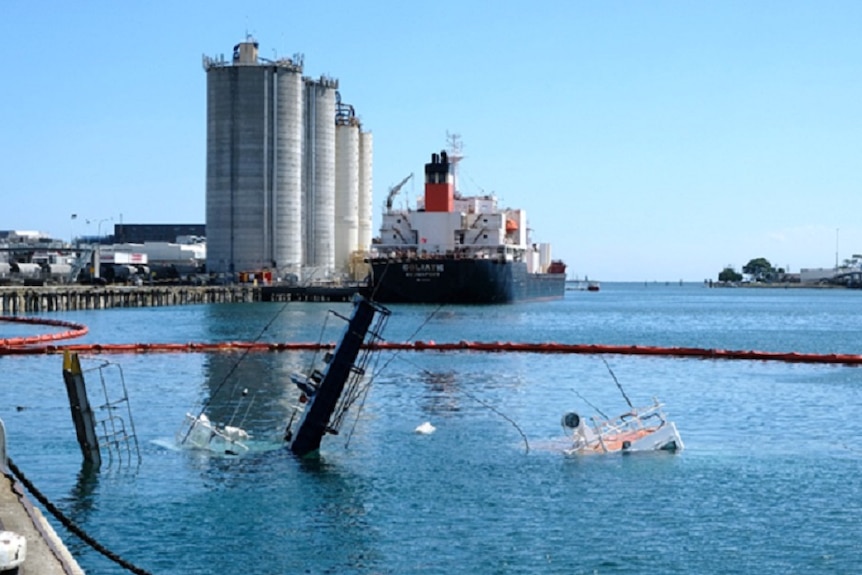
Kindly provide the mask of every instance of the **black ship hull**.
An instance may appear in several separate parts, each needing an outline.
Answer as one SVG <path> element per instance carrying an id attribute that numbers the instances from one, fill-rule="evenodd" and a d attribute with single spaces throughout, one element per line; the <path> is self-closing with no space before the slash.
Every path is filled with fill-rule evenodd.
<path id="1" fill-rule="evenodd" d="M 372 276 L 369 295 L 373 300 L 383 303 L 438 303 L 461 304 L 492 304 L 557 299 L 564 297 L 565 289 L 565 274 L 529 273 L 525 262 L 502 261 L 487 259 L 423 258 L 408 260 L 371 260 Z"/>

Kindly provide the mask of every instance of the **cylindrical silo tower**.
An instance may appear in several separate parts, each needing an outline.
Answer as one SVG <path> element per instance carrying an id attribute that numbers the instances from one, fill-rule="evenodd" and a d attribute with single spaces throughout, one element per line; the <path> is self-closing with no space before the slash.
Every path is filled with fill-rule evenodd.
<path id="1" fill-rule="evenodd" d="M 373 236 L 372 224 L 373 210 L 372 190 L 373 178 L 372 167 L 373 163 L 373 137 L 371 132 L 360 131 L 359 138 L 359 178 L 358 201 L 358 250 L 369 250 Z"/>
<path id="2" fill-rule="evenodd" d="M 335 93 L 338 86 L 338 80 L 322 77 L 318 80 L 305 79 L 305 131 L 303 183 L 303 210 L 306 227 L 304 235 L 305 265 L 310 267 L 309 276 L 318 279 L 328 278 L 334 270 L 334 234 L 335 218 L 334 213 L 335 191 Z"/>
<path id="3" fill-rule="evenodd" d="M 301 83 L 302 63 L 290 60 L 262 61 L 258 58 L 258 43 L 250 38 L 235 46 L 231 61 L 204 57 L 204 68 L 207 74 L 207 161 L 206 192 L 207 268 L 209 272 L 232 274 L 277 268 L 281 270 L 299 266 L 302 258 L 296 247 L 301 237 L 301 223 L 290 215 L 298 211 L 301 185 Z"/>
<path id="4" fill-rule="evenodd" d="M 335 219 L 334 237 L 335 241 L 335 263 L 336 271 L 344 272 L 349 268 L 350 255 L 358 248 L 358 206 L 359 184 L 359 137 L 360 125 L 351 106 L 341 103 L 340 96 L 336 94 L 335 136 L 336 140 Z"/>
<path id="5" fill-rule="evenodd" d="M 284 278 L 293 276 L 297 279 L 301 279 L 302 253 L 302 139 L 303 85 L 300 68 L 276 68 L 276 131 L 274 135 L 276 153 L 275 178 L 275 189 L 273 207 L 274 253 L 278 275 Z"/>

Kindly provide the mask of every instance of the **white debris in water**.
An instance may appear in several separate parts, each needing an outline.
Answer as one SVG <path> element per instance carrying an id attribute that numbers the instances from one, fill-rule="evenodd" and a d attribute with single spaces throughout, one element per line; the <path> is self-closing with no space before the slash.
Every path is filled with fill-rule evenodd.
<path id="1" fill-rule="evenodd" d="M 433 433 L 436 429 L 431 423 L 426 421 L 417 427 L 414 431 L 419 434 L 427 435 Z"/>

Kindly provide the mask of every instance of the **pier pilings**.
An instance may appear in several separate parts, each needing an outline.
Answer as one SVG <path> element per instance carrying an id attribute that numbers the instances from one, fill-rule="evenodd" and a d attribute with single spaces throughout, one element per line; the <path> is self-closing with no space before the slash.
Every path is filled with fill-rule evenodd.
<path id="1" fill-rule="evenodd" d="M 64 285 L 50 286 L 0 286 L 0 314 L 9 315 L 63 311 L 104 309 L 120 307 L 149 307 L 217 303 L 265 302 L 348 302 L 364 288 L 358 285 L 342 286 L 293 286 L 241 284 L 229 284 L 217 286 L 122 286 L 118 285 L 100 286 Z"/>
<path id="2" fill-rule="evenodd" d="M 208 303 L 227 303 L 260 301 L 260 287 L 240 285 L 207 286 L 68 286 L 0 286 L 0 314 L 38 313 L 60 311 L 105 309 L 119 307 L 148 307 L 182 305 Z"/>

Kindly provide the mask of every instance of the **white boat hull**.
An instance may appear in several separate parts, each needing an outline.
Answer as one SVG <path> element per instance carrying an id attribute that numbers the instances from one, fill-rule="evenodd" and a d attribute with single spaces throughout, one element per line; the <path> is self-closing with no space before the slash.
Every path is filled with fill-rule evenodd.
<path id="1" fill-rule="evenodd" d="M 684 445 L 674 423 L 670 422 L 655 431 L 636 440 L 630 443 L 626 448 L 624 443 L 620 451 L 625 452 L 664 451 L 669 451 L 673 452 L 682 450 Z"/>
<path id="2" fill-rule="evenodd" d="M 211 422 L 207 416 L 203 414 L 197 417 L 186 414 L 186 426 L 178 435 L 178 444 L 182 447 L 210 451 L 215 453 L 236 455 L 248 451 L 248 446 L 243 442 L 249 439 L 248 433 L 237 427 L 227 426 L 220 428 Z"/>

